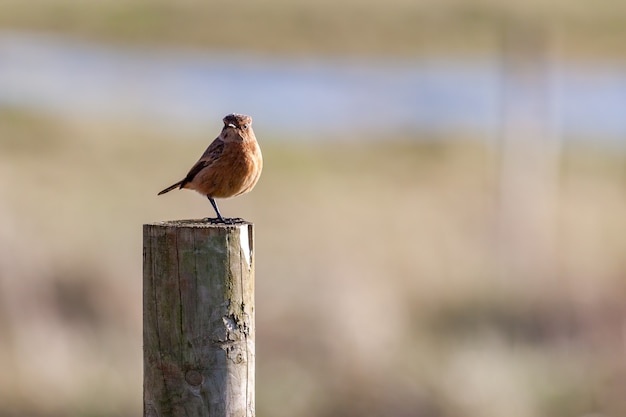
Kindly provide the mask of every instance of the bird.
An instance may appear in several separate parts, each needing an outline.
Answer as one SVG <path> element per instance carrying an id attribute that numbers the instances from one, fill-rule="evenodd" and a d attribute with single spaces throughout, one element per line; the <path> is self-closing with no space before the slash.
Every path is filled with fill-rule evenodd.
<path id="1" fill-rule="evenodd" d="M 228 223 L 234 219 L 224 219 L 219 210 L 215 199 L 235 197 L 246 193 L 252 190 L 259 180 L 263 165 L 263 160 L 261 151 L 252 128 L 252 118 L 247 115 L 233 113 L 226 115 L 223 119 L 224 125 L 220 134 L 209 146 L 183 179 L 159 192 L 159 196 L 175 189 L 187 189 L 194 190 L 208 198 L 220 222 Z"/>

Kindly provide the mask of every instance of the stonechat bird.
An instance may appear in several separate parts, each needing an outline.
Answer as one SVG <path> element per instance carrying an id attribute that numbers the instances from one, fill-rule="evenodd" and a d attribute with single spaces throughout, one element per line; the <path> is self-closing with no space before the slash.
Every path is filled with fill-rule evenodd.
<path id="1" fill-rule="evenodd" d="M 184 179 L 162 190 L 158 196 L 177 188 L 180 189 L 184 188 L 194 190 L 206 196 L 211 203 L 220 222 L 226 223 L 219 210 L 215 198 L 227 198 L 237 196 L 249 192 L 257 183 L 261 174 L 263 164 L 261 151 L 252 128 L 252 120 L 250 116 L 238 114 L 229 114 L 223 118 L 224 125 L 220 134 L 209 146 L 200 158 L 190 170 Z"/>

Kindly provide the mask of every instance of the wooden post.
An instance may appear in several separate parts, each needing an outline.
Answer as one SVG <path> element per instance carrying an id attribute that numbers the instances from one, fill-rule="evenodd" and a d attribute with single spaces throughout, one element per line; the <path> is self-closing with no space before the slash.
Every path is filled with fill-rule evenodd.
<path id="1" fill-rule="evenodd" d="M 255 355 L 253 224 L 244 222 L 231 225 L 215 224 L 200 220 L 190 220 L 145 224 L 143 228 L 143 304 L 144 378 L 144 417 L 254 417 L 255 413 Z"/>

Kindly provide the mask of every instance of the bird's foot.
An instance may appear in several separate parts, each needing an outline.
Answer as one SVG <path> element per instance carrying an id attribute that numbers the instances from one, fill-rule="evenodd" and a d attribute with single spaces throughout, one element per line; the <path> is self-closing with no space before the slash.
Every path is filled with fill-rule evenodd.
<path id="1" fill-rule="evenodd" d="M 222 218 L 210 218 L 208 217 L 203 219 L 204 221 L 209 223 L 212 224 L 227 224 L 226 219 Z"/>

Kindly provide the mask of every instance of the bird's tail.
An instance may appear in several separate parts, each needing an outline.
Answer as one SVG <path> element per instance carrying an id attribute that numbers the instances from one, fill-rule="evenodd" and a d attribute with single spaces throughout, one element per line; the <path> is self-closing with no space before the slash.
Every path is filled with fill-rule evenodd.
<path id="1" fill-rule="evenodd" d="M 183 181 L 182 180 L 166 188 L 158 193 L 158 195 L 161 195 L 173 190 L 173 189 L 178 188 L 182 185 Z"/>

